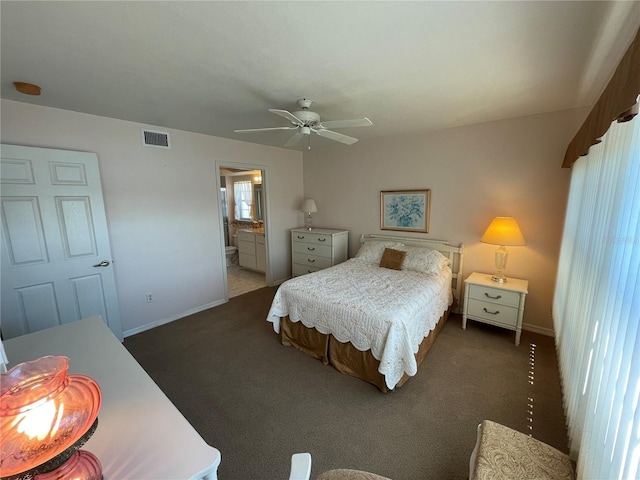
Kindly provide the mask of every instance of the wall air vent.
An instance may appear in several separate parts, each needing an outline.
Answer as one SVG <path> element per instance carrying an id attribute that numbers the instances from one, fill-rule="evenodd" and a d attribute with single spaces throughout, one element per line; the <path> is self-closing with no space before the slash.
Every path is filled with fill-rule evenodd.
<path id="1" fill-rule="evenodd" d="M 156 131 L 147 129 L 143 129 L 142 132 L 143 145 L 145 146 L 152 147 L 170 149 L 169 133 L 167 132 Z"/>

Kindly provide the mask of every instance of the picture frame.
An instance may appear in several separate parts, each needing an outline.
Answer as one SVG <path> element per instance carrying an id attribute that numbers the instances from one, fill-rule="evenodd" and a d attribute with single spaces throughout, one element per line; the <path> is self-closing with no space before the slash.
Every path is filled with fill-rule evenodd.
<path id="1" fill-rule="evenodd" d="M 425 233 L 429 233 L 430 215 L 430 201 L 431 189 L 424 189 L 420 190 L 402 190 L 380 191 L 380 230 L 388 230 Z"/>

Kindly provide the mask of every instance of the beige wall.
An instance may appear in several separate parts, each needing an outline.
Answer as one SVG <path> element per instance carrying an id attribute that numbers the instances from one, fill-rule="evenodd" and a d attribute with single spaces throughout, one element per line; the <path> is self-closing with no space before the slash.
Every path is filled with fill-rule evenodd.
<path id="1" fill-rule="evenodd" d="M 316 199 L 319 211 L 314 216 L 314 226 L 350 229 L 350 257 L 357 252 L 359 234 L 384 232 L 379 229 L 379 195 L 381 190 L 430 188 L 432 202 L 429 238 L 444 239 L 465 244 L 464 277 L 474 271 L 493 273 L 495 246 L 480 243 L 479 239 L 494 216 L 516 216 L 527 242 L 527 247 L 511 247 L 506 275 L 530 281 L 524 320 L 525 328 L 547 334 L 553 332 L 550 311 L 570 176 L 570 170 L 560 167 L 568 143 L 588 111 L 577 109 L 451 129 L 417 136 L 393 137 L 358 142 L 352 146 L 313 150 L 304 154 L 304 196 Z M 348 133 L 358 136 L 354 129 Z"/>
<path id="2" fill-rule="evenodd" d="M 140 124 L 3 100 L 1 104 L 1 140 L 6 143 L 90 151 L 98 153 L 110 231 L 123 327 L 129 334 L 224 301 L 224 255 L 216 187 L 217 165 L 236 165 L 240 168 L 257 168 L 266 170 L 270 279 L 275 285 L 290 276 L 289 229 L 303 224 L 303 215 L 298 210 L 303 197 L 315 198 L 320 212 L 314 214 L 314 226 L 350 229 L 350 256 L 356 253 L 360 233 L 383 233 L 379 228 L 379 190 L 426 188 L 432 189 L 431 226 L 428 236 L 465 244 L 465 276 L 473 271 L 492 272 L 495 247 L 478 241 L 493 216 L 516 216 L 528 243 L 526 247 L 511 247 L 507 275 L 530 280 L 525 316 L 525 328 L 549 334 L 552 327 L 550 312 L 570 171 L 560 167 L 566 146 L 587 112 L 586 108 L 463 127 L 427 134 L 362 141 L 350 146 L 304 151 L 304 162 L 300 152 L 257 145 L 171 129 L 172 150 L 141 147 Z M 145 292 L 154 292 L 154 303 L 146 304 Z"/>
<path id="3" fill-rule="evenodd" d="M 171 150 L 142 147 L 141 124 L 11 101 L 1 100 L 1 139 L 3 143 L 94 152 L 98 157 L 109 228 L 122 323 L 125 336 L 205 308 L 225 302 L 225 260 L 221 213 L 218 191 L 219 165 L 265 169 L 266 200 L 268 215 L 267 239 L 269 255 L 269 280 L 273 283 L 282 282 L 290 276 L 289 229 L 298 226 L 304 219 L 299 207 L 303 197 L 302 154 L 298 152 L 158 127 L 171 133 Z M 154 302 L 146 303 L 145 292 L 153 292 Z"/>

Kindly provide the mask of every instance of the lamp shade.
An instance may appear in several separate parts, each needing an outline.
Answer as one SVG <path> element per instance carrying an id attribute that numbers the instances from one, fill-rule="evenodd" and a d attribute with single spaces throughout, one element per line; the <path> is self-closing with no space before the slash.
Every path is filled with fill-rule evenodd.
<path id="1" fill-rule="evenodd" d="M 309 213 L 318 212 L 317 207 L 315 201 L 312 199 L 305 199 L 301 210 L 302 212 Z"/>
<path id="2" fill-rule="evenodd" d="M 511 217 L 495 217 L 485 232 L 481 239 L 481 242 L 491 244 L 505 246 L 518 246 L 527 245 L 515 218 Z"/>

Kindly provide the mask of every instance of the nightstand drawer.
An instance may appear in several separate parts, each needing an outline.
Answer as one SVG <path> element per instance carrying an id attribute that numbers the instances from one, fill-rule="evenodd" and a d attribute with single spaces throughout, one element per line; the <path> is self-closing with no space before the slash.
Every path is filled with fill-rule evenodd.
<path id="1" fill-rule="evenodd" d="M 307 233 L 296 232 L 292 232 L 292 239 L 294 243 L 301 242 L 319 245 L 327 245 L 331 246 L 332 242 L 333 236 L 329 234 L 324 234 L 311 232 Z"/>
<path id="2" fill-rule="evenodd" d="M 470 285 L 469 297 L 475 299 L 486 302 L 489 302 L 518 308 L 520 300 L 520 294 L 517 292 L 510 291 L 478 285 Z"/>
<path id="3" fill-rule="evenodd" d="M 330 257 L 323 257 L 301 253 L 293 253 L 293 263 L 313 267 L 320 269 L 328 268 L 328 267 L 332 266 L 332 261 Z"/>
<path id="4" fill-rule="evenodd" d="M 330 245 L 321 245 L 309 243 L 295 242 L 293 244 L 293 249 L 294 253 L 301 253 L 301 254 L 318 256 L 331 258 L 332 253 L 332 249 Z"/>
<path id="5" fill-rule="evenodd" d="M 515 328 L 518 322 L 518 309 L 516 308 L 471 298 L 468 303 L 467 310 L 467 315 L 470 317 L 479 317 L 491 323 Z"/>

